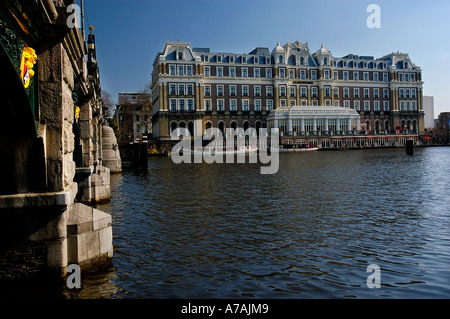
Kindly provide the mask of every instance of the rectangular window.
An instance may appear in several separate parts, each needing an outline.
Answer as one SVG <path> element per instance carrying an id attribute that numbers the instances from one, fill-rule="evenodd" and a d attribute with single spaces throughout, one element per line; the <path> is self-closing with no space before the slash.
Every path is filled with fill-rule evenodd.
<path id="1" fill-rule="evenodd" d="M 204 88 L 204 92 L 205 96 L 210 96 L 211 94 L 211 87 L 208 85 L 207 84 Z"/>
<path id="2" fill-rule="evenodd" d="M 221 67 L 217 67 L 217 77 L 223 77 L 223 68 Z"/>
<path id="3" fill-rule="evenodd" d="M 237 111 L 237 100 L 233 99 L 231 99 L 230 102 L 230 111 Z"/>
<path id="4" fill-rule="evenodd" d="M 374 110 L 375 112 L 379 112 L 380 110 L 379 101 L 374 101 Z"/>
<path id="5" fill-rule="evenodd" d="M 242 102 L 242 110 L 245 111 L 249 111 L 249 100 L 245 99 L 243 99 Z"/>
<path id="6" fill-rule="evenodd" d="M 389 89 L 383 89 L 383 98 L 389 98 Z"/>
<path id="7" fill-rule="evenodd" d="M 254 101 L 255 105 L 254 103 L 255 111 L 261 111 L 261 100 L 258 99 Z"/>
<path id="8" fill-rule="evenodd" d="M 180 65 L 179 67 L 178 65 L 178 74 L 179 76 L 183 76 L 184 74 L 184 67 Z"/>
<path id="9" fill-rule="evenodd" d="M 293 87 L 290 87 L 290 97 L 295 97 L 295 89 L 297 88 Z"/>
<path id="10" fill-rule="evenodd" d="M 212 109 L 211 104 L 211 100 L 210 101 L 209 99 L 204 101 L 205 103 L 205 110 L 207 111 L 211 111 Z"/>
<path id="11" fill-rule="evenodd" d="M 410 98 L 410 89 L 406 89 L 406 98 Z"/>
<path id="12" fill-rule="evenodd" d="M 389 80 L 388 73 L 383 73 L 383 80 L 384 82 L 388 82 Z"/>
<path id="13" fill-rule="evenodd" d="M 286 100 L 285 99 L 281 99 L 280 102 L 280 106 L 282 107 L 286 107 Z"/>
<path id="14" fill-rule="evenodd" d="M 218 85 L 217 88 L 217 95 L 219 96 L 223 96 L 224 94 L 224 86 L 222 85 Z"/>
<path id="15" fill-rule="evenodd" d="M 312 80 L 316 80 L 317 78 L 317 71 L 315 70 L 311 70 L 311 78 Z"/>
<path id="16" fill-rule="evenodd" d="M 231 85 L 229 86 L 230 96 L 236 96 L 236 87 L 235 85 Z"/>
<path id="17" fill-rule="evenodd" d="M 272 79 L 272 69 L 267 68 L 266 71 L 266 78 L 270 79 L 271 77 Z"/>
<path id="18" fill-rule="evenodd" d="M 173 76 L 177 75 L 175 73 L 175 67 L 174 65 L 170 65 L 169 68 L 169 75 Z"/>
<path id="19" fill-rule="evenodd" d="M 185 90 L 185 86 L 183 84 L 179 84 L 178 87 L 178 94 L 180 95 L 182 95 L 186 94 L 183 92 L 185 92 L 184 88 Z"/>
<path id="20" fill-rule="evenodd" d="M 412 98 L 416 98 L 416 89 L 411 89 L 411 94 Z"/>
<path id="21" fill-rule="evenodd" d="M 338 71 L 334 71 L 333 74 L 333 80 L 338 80 Z"/>
<path id="22" fill-rule="evenodd" d="M 374 90 L 374 98 L 378 99 L 379 97 L 379 89 L 377 88 L 372 89 Z"/>
<path id="23" fill-rule="evenodd" d="M 369 73 L 367 72 L 363 72 L 363 80 L 365 81 L 369 81 Z"/>
<path id="24" fill-rule="evenodd" d="M 242 88 L 242 95 L 244 96 L 248 96 L 249 94 L 249 87 L 247 85 L 243 85 Z"/>
<path id="25" fill-rule="evenodd" d="M 204 67 L 204 73 L 205 77 L 209 77 L 210 75 L 210 67 Z"/>
<path id="26" fill-rule="evenodd" d="M 306 87 L 302 87 L 300 88 L 301 96 L 302 97 L 304 98 L 307 97 L 307 89 Z"/>
<path id="27" fill-rule="evenodd" d="M 192 84 L 188 84 L 187 87 L 187 95 L 193 95 L 193 86 Z"/>
<path id="28" fill-rule="evenodd" d="M 339 89 L 336 87 L 334 87 L 333 90 L 333 94 L 335 98 L 339 97 Z"/>
<path id="29" fill-rule="evenodd" d="M 311 89 L 311 93 L 313 98 L 317 98 L 318 97 L 317 88 L 318 87 L 312 87 Z"/>
<path id="30" fill-rule="evenodd" d="M 316 100 L 312 100 L 312 106 L 318 106 L 318 101 Z"/>
<path id="31" fill-rule="evenodd" d="M 370 101 L 364 101 L 364 111 L 370 111 Z"/>
<path id="32" fill-rule="evenodd" d="M 255 68 L 254 71 L 254 77 L 256 78 L 260 78 L 260 69 L 259 68 Z"/>
<path id="33" fill-rule="evenodd" d="M 359 72 L 353 72 L 353 80 L 355 81 L 359 81 Z"/>
<path id="34" fill-rule="evenodd" d="M 271 86 L 266 86 L 266 95 L 270 97 L 273 96 L 273 87 Z"/>
<path id="35" fill-rule="evenodd" d="M 330 71 L 328 70 L 324 70 L 324 78 L 326 79 L 330 79 Z"/>
<path id="36" fill-rule="evenodd" d="M 348 81 L 348 71 L 343 71 L 343 79 L 344 81 Z"/>
<path id="37" fill-rule="evenodd" d="M 236 71 L 235 67 L 230 67 L 229 70 L 229 76 L 232 77 L 236 77 Z"/>
<path id="38" fill-rule="evenodd" d="M 187 100 L 188 104 L 188 111 L 193 111 L 194 109 L 194 103 L 193 99 L 189 99 Z"/>
<path id="39" fill-rule="evenodd" d="M 178 101 L 179 109 L 181 112 L 185 111 L 185 100 L 183 99 L 179 99 Z"/>
<path id="40" fill-rule="evenodd" d="M 300 79 L 305 80 L 306 78 L 306 71 L 304 70 L 300 70 Z"/>
<path id="41" fill-rule="evenodd" d="M 325 97 L 331 97 L 331 91 L 330 87 L 325 87 L 324 91 L 325 93 Z"/>
<path id="42" fill-rule="evenodd" d="M 193 66 L 189 65 L 187 66 L 186 67 L 186 75 L 188 76 L 192 76 L 192 67 Z"/>
<path id="43" fill-rule="evenodd" d="M 259 86 L 254 86 L 254 95 L 257 96 L 261 96 L 261 87 Z"/>
<path id="44" fill-rule="evenodd" d="M 248 69 L 246 68 L 242 68 L 242 77 L 247 78 L 248 76 Z"/>
<path id="45" fill-rule="evenodd" d="M 344 106 L 345 108 L 349 108 L 349 100 L 344 100 Z"/>
<path id="46" fill-rule="evenodd" d="M 353 104 L 354 108 L 356 111 L 360 111 L 360 101 L 358 100 L 354 100 Z"/>
<path id="47" fill-rule="evenodd" d="M 286 77 L 285 70 L 284 68 L 279 68 L 279 76 L 280 78 L 284 78 Z"/>
<path id="48" fill-rule="evenodd" d="M 384 101 L 383 104 L 383 108 L 385 112 L 388 112 L 389 110 L 389 103 L 388 101 Z"/>
<path id="49" fill-rule="evenodd" d="M 176 93 L 176 85 L 174 84 L 170 84 L 169 87 L 169 94 L 171 95 L 175 95 Z"/>
<path id="50" fill-rule="evenodd" d="M 399 94 L 400 98 L 404 98 L 404 89 L 399 89 Z"/>
<path id="51" fill-rule="evenodd" d="M 368 88 L 364 88 L 364 98 L 370 98 L 369 89 Z"/>
<path id="52" fill-rule="evenodd" d="M 307 101 L 306 100 L 302 100 L 301 102 L 301 106 L 307 106 Z"/>
<path id="53" fill-rule="evenodd" d="M 344 98 L 349 98 L 349 88 L 344 88 L 343 91 Z"/>
<path id="54" fill-rule="evenodd" d="M 291 69 L 289 71 L 289 77 L 290 79 L 294 79 L 294 71 L 295 70 Z"/>
<path id="55" fill-rule="evenodd" d="M 286 87 L 284 86 L 280 86 L 280 96 L 286 96 Z"/>
<path id="56" fill-rule="evenodd" d="M 177 109 L 177 103 L 176 99 L 171 99 L 170 102 L 170 110 L 172 111 L 176 111 Z"/>
<path id="57" fill-rule="evenodd" d="M 353 97 L 355 98 L 359 98 L 360 97 L 359 94 L 359 88 L 354 88 Z"/>
<path id="58" fill-rule="evenodd" d="M 273 110 L 273 100 L 266 100 L 266 110 L 269 111 Z"/>
<path id="59" fill-rule="evenodd" d="M 217 102 L 217 111 L 224 111 L 224 100 L 222 99 L 218 99 Z"/>

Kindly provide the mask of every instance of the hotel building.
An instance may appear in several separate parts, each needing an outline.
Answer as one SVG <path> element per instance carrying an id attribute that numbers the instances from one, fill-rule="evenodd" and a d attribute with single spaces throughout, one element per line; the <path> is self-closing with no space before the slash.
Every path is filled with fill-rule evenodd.
<path id="1" fill-rule="evenodd" d="M 352 133 L 364 131 L 364 134 L 418 134 L 424 132 L 424 121 L 421 68 L 413 63 L 406 53 L 392 53 L 379 58 L 350 54 L 343 57 L 335 57 L 322 45 L 320 49 L 311 53 L 307 43 L 296 42 L 283 45 L 278 44 L 270 53 L 268 48 L 259 47 L 247 54 L 212 52 L 206 48 L 192 48 L 188 42 L 167 42 L 162 52 L 158 53 L 154 61 L 152 76 L 153 126 L 153 137 L 162 144 L 170 144 L 170 134 L 177 127 L 187 127 L 192 135 L 202 135 L 206 128 L 217 127 L 223 131 L 228 128 L 268 127 L 267 117 L 272 110 L 290 108 L 294 106 L 305 107 L 339 107 L 354 110 L 359 114 L 359 123 L 355 123 Z"/>

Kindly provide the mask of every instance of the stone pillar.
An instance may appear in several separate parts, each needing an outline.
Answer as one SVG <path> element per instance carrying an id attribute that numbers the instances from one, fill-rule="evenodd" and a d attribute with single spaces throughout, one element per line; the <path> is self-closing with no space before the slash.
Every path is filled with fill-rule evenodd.
<path id="1" fill-rule="evenodd" d="M 109 168 L 111 173 L 118 173 L 122 171 L 121 164 L 121 159 L 117 139 L 112 128 L 108 126 L 102 126 L 102 140 L 103 166 Z"/>
<path id="2" fill-rule="evenodd" d="M 325 132 L 328 132 L 329 131 L 328 126 L 328 118 L 325 118 Z"/>
<path id="3" fill-rule="evenodd" d="M 313 119 L 313 132 L 316 132 L 317 130 L 317 124 L 315 116 Z"/>

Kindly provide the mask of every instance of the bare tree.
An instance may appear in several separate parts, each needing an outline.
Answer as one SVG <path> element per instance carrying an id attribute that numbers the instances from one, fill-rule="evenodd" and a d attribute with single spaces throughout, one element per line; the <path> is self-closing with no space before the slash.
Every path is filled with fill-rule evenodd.
<path id="1" fill-rule="evenodd" d="M 115 105 L 109 92 L 105 91 L 102 90 L 101 95 L 102 95 L 103 105 L 103 110 L 104 114 L 103 114 L 105 118 L 109 118 L 113 115 L 114 111 Z"/>

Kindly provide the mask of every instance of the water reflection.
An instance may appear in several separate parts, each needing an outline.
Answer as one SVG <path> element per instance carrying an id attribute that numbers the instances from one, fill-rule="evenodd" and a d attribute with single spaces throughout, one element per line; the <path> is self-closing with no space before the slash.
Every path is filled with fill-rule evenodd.
<path id="1" fill-rule="evenodd" d="M 67 297 L 74 298 L 293 298 L 448 298 L 450 279 L 448 268 L 450 261 L 449 199 L 446 191 L 450 178 L 450 148 L 415 149 L 415 156 L 406 156 L 403 150 L 372 150 L 341 152 L 320 152 L 300 154 L 280 154 L 280 171 L 274 175 L 260 175 L 260 164 L 174 164 L 169 158 L 151 158 L 147 173 L 125 172 L 111 177 L 112 201 L 99 208 L 112 214 L 115 252 L 112 269 L 103 276 L 86 278 L 84 289 Z M 382 288 L 368 289 L 366 267 L 374 262 L 382 268 Z"/>

